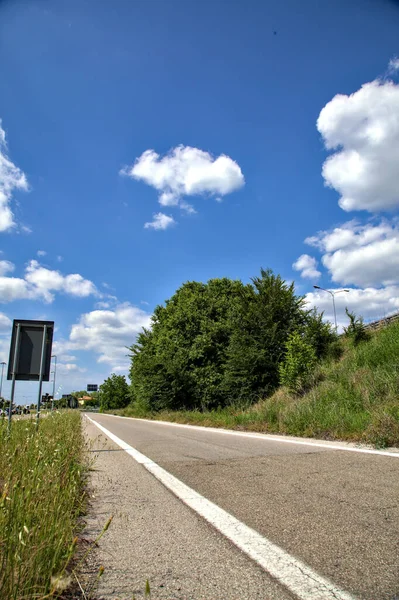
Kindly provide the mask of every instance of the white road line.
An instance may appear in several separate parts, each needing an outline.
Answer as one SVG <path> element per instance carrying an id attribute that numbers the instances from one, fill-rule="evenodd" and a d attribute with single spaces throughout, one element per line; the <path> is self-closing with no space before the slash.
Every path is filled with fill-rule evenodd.
<path id="1" fill-rule="evenodd" d="M 89 420 L 95 425 L 108 437 L 148 470 L 152 474 L 167 488 L 187 505 L 208 522 L 272 576 L 301 600 L 354 600 L 354 597 L 323 577 L 319 575 L 304 563 L 298 560 L 215 504 L 192 489 L 147 457 L 118 437 L 91 418 L 86 415 Z"/>
<path id="2" fill-rule="evenodd" d="M 150 423 L 192 429 L 204 432 L 208 432 L 252 438 L 260 440 L 319 447 L 329 449 L 378 455 L 399 458 L 399 451 L 386 451 L 366 448 L 348 445 L 344 442 L 341 442 L 342 445 L 322 441 L 304 440 L 299 440 L 288 437 L 282 437 L 274 434 L 252 433 L 225 429 L 176 423 L 165 421 L 146 419 L 131 417 L 125 417 L 118 415 L 104 414 L 104 416 L 122 419 L 128 419 Z"/>

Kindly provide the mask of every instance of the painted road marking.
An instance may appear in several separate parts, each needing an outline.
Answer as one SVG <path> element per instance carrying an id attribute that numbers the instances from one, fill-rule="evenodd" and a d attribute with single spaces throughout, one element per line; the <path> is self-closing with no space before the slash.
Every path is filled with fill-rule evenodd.
<path id="1" fill-rule="evenodd" d="M 304 440 L 300 440 L 287 437 L 283 437 L 271 434 L 253 433 L 225 429 L 176 423 L 171 422 L 131 417 L 125 417 L 118 415 L 104 414 L 104 416 L 122 419 L 130 419 L 136 421 L 141 421 L 149 423 L 193 429 L 204 432 L 209 432 L 229 435 L 233 435 L 267 441 L 278 442 L 301 445 L 311 446 L 329 449 L 385 456 L 399 458 L 399 451 L 388 451 L 372 449 L 361 447 L 348 445 L 344 442 L 341 442 L 342 445 L 322 441 Z"/>
<path id="2" fill-rule="evenodd" d="M 154 462 L 91 418 L 86 415 L 88 419 L 121 448 L 133 458 L 142 465 L 176 496 L 214 527 L 267 572 L 301 600 L 355 600 L 352 596 L 328 580 L 318 574 L 305 564 L 292 556 L 260 534 L 246 525 L 224 510 L 198 493 Z"/>

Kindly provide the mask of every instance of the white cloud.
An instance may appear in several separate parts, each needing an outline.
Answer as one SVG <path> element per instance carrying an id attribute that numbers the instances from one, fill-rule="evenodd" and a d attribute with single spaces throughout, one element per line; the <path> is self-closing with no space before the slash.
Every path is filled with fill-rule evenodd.
<path id="1" fill-rule="evenodd" d="M 106 309 L 110 308 L 111 304 L 108 302 L 100 301 L 95 304 L 95 308 L 98 309 Z"/>
<path id="2" fill-rule="evenodd" d="M 171 226 L 176 224 L 176 222 L 172 216 L 169 216 L 160 212 L 153 215 L 153 221 L 145 223 L 144 228 L 152 228 L 156 230 L 164 230 Z"/>
<path id="3" fill-rule="evenodd" d="M 366 322 L 380 319 L 399 311 L 399 286 L 388 286 L 384 288 L 369 287 L 364 289 L 349 288 L 349 293 L 341 292 L 335 295 L 335 300 L 337 319 L 339 329 L 348 324 L 348 319 L 345 313 L 345 307 L 354 312 L 358 315 L 363 316 Z M 326 319 L 334 323 L 332 299 L 330 294 L 321 291 L 306 294 L 306 300 L 310 306 L 316 306 L 320 311 L 324 311 Z M 335 293 L 343 288 L 331 289 Z"/>
<path id="4" fill-rule="evenodd" d="M 13 272 L 15 268 L 14 264 L 9 261 L 5 260 L 0 260 L 0 276 L 3 276 L 10 272 Z"/>
<path id="5" fill-rule="evenodd" d="M 317 260 L 313 257 L 312 257 L 307 254 L 303 254 L 294 262 L 292 266 L 293 266 L 294 270 L 301 272 L 301 277 L 312 279 L 318 279 L 321 275 L 320 271 L 317 270 Z"/>
<path id="6" fill-rule="evenodd" d="M 399 58 L 397 57 L 393 57 L 389 62 L 388 68 L 388 72 L 390 73 L 394 73 L 399 70 Z"/>
<path id="7" fill-rule="evenodd" d="M 84 373 L 88 370 L 86 368 L 80 367 L 74 363 L 57 363 L 57 375 L 67 375 L 73 373 Z"/>
<path id="8" fill-rule="evenodd" d="M 95 285 L 78 274 L 63 275 L 58 271 L 51 270 L 41 266 L 36 260 L 31 260 L 27 266 L 24 278 L 12 277 L 7 277 L 6 273 L 14 269 L 14 265 L 7 261 L 0 261 L 0 302 L 9 302 L 22 299 L 41 300 L 50 303 L 54 300 L 54 292 L 56 291 L 65 293 L 77 297 L 85 297 L 98 294 Z"/>
<path id="9" fill-rule="evenodd" d="M 340 94 L 335 96 L 321 111 L 317 123 L 317 128 L 323 137 L 326 148 L 336 152 L 324 162 L 322 172 L 326 185 L 336 189 L 340 196 L 339 204 L 344 211 L 366 210 L 371 212 L 396 209 L 399 205 L 399 179 L 398 175 L 399 155 L 399 86 L 391 81 L 382 81 L 376 80 L 362 86 L 359 90 L 349 96 Z"/>
<path id="10" fill-rule="evenodd" d="M 57 256 L 57 261 L 60 262 L 64 261 L 63 260 L 63 257 L 60 255 Z"/>
<path id="11" fill-rule="evenodd" d="M 38 256 L 41 257 L 46 256 L 47 252 L 43 250 L 38 250 L 37 253 Z"/>
<path id="12" fill-rule="evenodd" d="M 12 325 L 12 322 L 4 313 L 0 313 L 0 334 L 9 333 L 10 333 Z"/>
<path id="13" fill-rule="evenodd" d="M 6 135 L 0 119 L 0 231 L 7 231 L 11 229 L 15 226 L 14 216 L 10 206 L 13 192 L 18 189 L 28 191 L 28 183 L 25 174 L 7 157 L 7 150 Z"/>
<path id="14" fill-rule="evenodd" d="M 125 373 L 129 370 L 128 369 L 126 365 L 115 365 L 117 366 L 113 366 L 111 370 L 112 370 L 113 373 Z"/>
<path id="15" fill-rule="evenodd" d="M 228 156 L 222 154 L 216 158 L 209 153 L 194 147 L 180 145 L 172 149 L 169 153 L 162 157 L 153 150 L 147 150 L 137 159 L 133 165 L 122 170 L 121 173 L 143 182 L 155 188 L 159 193 L 159 203 L 163 206 L 175 206 L 180 205 L 191 212 L 195 209 L 181 201 L 184 196 L 209 195 L 224 196 L 242 187 L 245 183 L 243 174 L 238 164 Z"/>
<path id="16" fill-rule="evenodd" d="M 97 310 L 81 315 L 79 322 L 71 327 L 69 348 L 73 349 L 93 351 L 99 355 L 98 362 L 122 365 L 127 369 L 129 364 L 127 347 L 132 345 L 141 329 L 150 325 L 150 315 L 141 309 L 128 303 L 123 303 L 116 307 L 114 311 L 108 310 Z"/>
<path id="17" fill-rule="evenodd" d="M 86 297 L 90 295 L 96 295 L 97 291 L 95 285 L 90 281 L 85 279 L 79 274 L 62 275 L 59 271 L 51 270 L 41 266 L 36 260 L 31 260 L 27 267 L 25 279 L 28 283 L 32 285 L 37 293 L 43 297 L 45 301 L 52 302 L 54 298 L 53 291 L 62 291 L 73 296 L 82 297 Z"/>
<path id="18" fill-rule="evenodd" d="M 24 279 L 11 277 L 4 277 L 0 276 L 0 302 L 4 303 L 13 301 L 21 299 L 34 299 L 39 297 L 34 288 L 27 283 Z"/>
<path id="19" fill-rule="evenodd" d="M 324 231 L 304 241 L 316 247 L 325 252 L 322 258 L 323 265 L 329 270 L 332 281 L 345 285 L 352 284 L 362 287 L 371 286 L 391 285 L 399 283 L 399 226 L 396 220 L 391 221 L 383 220 L 377 225 L 370 224 L 360 225 L 355 221 L 351 221 L 329 232 Z"/>

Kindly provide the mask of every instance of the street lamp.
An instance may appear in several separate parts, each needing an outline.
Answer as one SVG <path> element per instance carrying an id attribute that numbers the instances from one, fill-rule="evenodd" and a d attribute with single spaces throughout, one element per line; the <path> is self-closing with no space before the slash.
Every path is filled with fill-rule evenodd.
<path id="1" fill-rule="evenodd" d="M 54 401 L 55 391 L 56 375 L 57 357 L 56 355 L 52 355 L 51 358 L 54 358 L 54 365 L 53 388 L 53 392 L 52 397 L 53 395 L 52 402 L 52 410 L 54 410 Z"/>
<path id="2" fill-rule="evenodd" d="M 337 334 L 337 321 L 336 316 L 335 299 L 335 295 L 342 292 L 347 292 L 347 293 L 351 290 L 346 289 L 340 290 L 336 292 L 333 292 L 316 285 L 312 286 L 316 289 L 324 291 L 330 294 L 331 294 L 333 302 L 334 317 L 335 323 L 335 330 Z"/>

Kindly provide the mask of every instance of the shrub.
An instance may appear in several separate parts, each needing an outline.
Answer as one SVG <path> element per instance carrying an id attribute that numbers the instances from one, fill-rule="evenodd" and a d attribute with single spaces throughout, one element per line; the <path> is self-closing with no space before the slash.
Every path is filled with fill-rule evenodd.
<path id="1" fill-rule="evenodd" d="M 348 317 L 350 321 L 348 327 L 344 328 L 345 335 L 352 340 L 353 344 L 356 345 L 364 341 L 366 341 L 370 338 L 370 334 L 366 329 L 362 317 L 357 317 L 354 312 L 350 312 L 347 307 L 345 310 Z"/>
<path id="2" fill-rule="evenodd" d="M 314 350 L 310 344 L 304 340 L 296 330 L 290 336 L 286 344 L 286 354 L 284 362 L 279 366 L 280 383 L 288 388 L 292 393 L 298 393 L 304 390 L 309 384 L 311 375 L 316 364 L 316 355 Z"/>

